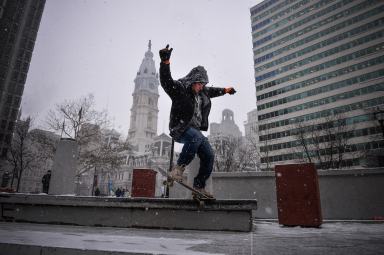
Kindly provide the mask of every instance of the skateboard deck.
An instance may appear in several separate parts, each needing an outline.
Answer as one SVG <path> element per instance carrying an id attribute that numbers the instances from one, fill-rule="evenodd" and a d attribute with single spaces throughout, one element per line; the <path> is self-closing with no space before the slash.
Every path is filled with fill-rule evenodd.
<path id="1" fill-rule="evenodd" d="M 180 185 L 189 190 L 192 191 L 192 198 L 196 201 L 201 205 L 204 205 L 204 202 L 207 201 L 213 201 L 217 199 L 208 196 L 203 193 L 202 193 L 194 188 L 187 184 L 182 181 L 176 180 L 178 179 L 173 179 L 172 177 L 168 176 L 169 179 L 180 184 Z M 171 184 L 170 186 L 172 186 Z"/>

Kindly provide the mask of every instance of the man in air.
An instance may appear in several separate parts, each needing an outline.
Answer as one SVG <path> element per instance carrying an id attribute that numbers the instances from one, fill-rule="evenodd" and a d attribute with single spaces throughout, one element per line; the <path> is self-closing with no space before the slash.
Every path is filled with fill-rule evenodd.
<path id="1" fill-rule="evenodd" d="M 210 176 L 213 168 L 214 158 L 214 154 L 208 139 L 203 135 L 201 131 L 207 131 L 209 125 L 208 118 L 211 107 L 211 98 L 228 94 L 232 95 L 237 91 L 232 87 L 221 88 L 215 87 L 206 87 L 209 82 L 207 72 L 203 66 L 198 66 L 192 69 L 185 77 L 178 80 L 173 80 L 170 70 L 170 59 L 173 48 L 169 49 L 169 44 L 163 49 L 158 52 L 161 58 L 160 69 L 160 81 L 161 85 L 172 101 L 169 126 L 171 137 L 177 142 L 184 144 L 176 165 L 172 170 L 169 175 L 173 180 L 182 181 L 182 176 L 186 166 L 192 161 L 196 154 L 200 157 L 200 166 L 198 174 L 194 179 L 193 186 L 195 189 L 208 196 L 213 198 L 213 195 L 205 190 L 206 182 Z"/>

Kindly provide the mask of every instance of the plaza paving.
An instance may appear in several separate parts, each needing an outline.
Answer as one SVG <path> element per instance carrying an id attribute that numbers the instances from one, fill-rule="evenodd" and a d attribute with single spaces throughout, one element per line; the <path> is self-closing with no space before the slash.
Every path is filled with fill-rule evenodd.
<path id="1" fill-rule="evenodd" d="M 253 224 L 255 229 L 251 233 L 172 230 L 94 227 L 53 225 L 22 223 L 0 222 L 0 254 L 46 255 L 51 254 L 87 254 L 97 255 L 106 254 L 110 255 L 125 254 L 168 254 L 177 255 L 181 254 L 192 255 L 215 254 L 325 254 L 360 254 L 384 254 L 384 222 L 326 222 L 319 228 L 285 227 L 273 221 L 256 220 Z"/>

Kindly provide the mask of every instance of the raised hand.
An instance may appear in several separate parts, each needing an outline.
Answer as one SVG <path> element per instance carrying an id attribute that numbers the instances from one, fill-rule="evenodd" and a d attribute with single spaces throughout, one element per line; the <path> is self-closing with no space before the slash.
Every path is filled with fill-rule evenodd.
<path id="1" fill-rule="evenodd" d="M 159 53 L 161 61 L 165 63 L 169 63 L 169 60 L 171 56 L 171 54 L 173 50 L 173 48 L 170 48 L 169 50 L 169 44 L 167 44 L 165 48 L 160 50 Z"/>
<path id="2" fill-rule="evenodd" d="M 224 89 L 225 93 L 227 93 L 231 95 L 235 94 L 236 92 L 236 90 L 232 87 L 227 87 Z"/>

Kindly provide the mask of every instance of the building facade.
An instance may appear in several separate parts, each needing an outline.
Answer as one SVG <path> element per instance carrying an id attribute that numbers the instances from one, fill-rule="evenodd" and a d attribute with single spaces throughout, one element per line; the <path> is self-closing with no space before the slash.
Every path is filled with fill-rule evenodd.
<path id="1" fill-rule="evenodd" d="M 257 129 L 258 131 L 258 125 L 257 127 L 258 122 L 257 109 L 255 109 L 247 113 L 247 120 L 244 124 L 245 136 L 247 139 L 248 137 L 251 138 L 258 139 L 258 134 Z M 257 139 L 256 141 L 258 141 Z"/>
<path id="2" fill-rule="evenodd" d="M 242 133 L 237 125 L 234 120 L 234 113 L 233 111 L 228 109 L 224 109 L 222 112 L 222 118 L 221 123 L 211 123 L 210 126 L 210 136 L 215 137 L 213 136 L 218 136 L 222 135 L 226 136 L 230 136 L 238 138 L 242 137 Z"/>
<path id="3" fill-rule="evenodd" d="M 327 168 L 336 168 L 363 165 L 367 153 L 384 147 L 384 143 L 378 123 L 374 118 L 374 112 L 384 105 L 384 71 L 383 67 L 384 57 L 384 2 L 380 0 L 347 0 L 339 1 L 331 0 L 303 1 L 287 0 L 267 0 L 251 8 L 252 32 L 259 139 L 261 160 L 262 165 L 270 167 L 275 165 L 302 161 L 320 163 Z"/>
<path id="4" fill-rule="evenodd" d="M 28 71 L 37 34 L 45 3 L 45 0 L 1 0 L 0 3 L 0 157 L 5 158 L 12 139 L 12 135 L 17 118 Z"/>
<path id="5" fill-rule="evenodd" d="M 234 112 L 228 109 L 224 109 L 222 112 L 222 118 L 221 123 L 210 123 L 210 133 L 208 138 L 213 149 L 215 153 L 214 167 L 213 171 L 218 172 L 227 172 L 240 171 L 243 169 L 239 169 L 239 163 L 241 151 L 243 144 L 243 139 L 241 131 L 237 125 L 234 120 Z"/>
<path id="6" fill-rule="evenodd" d="M 145 54 L 145 57 L 142 62 L 140 68 L 134 81 L 135 85 L 134 93 L 132 94 L 133 98 L 133 102 L 131 110 L 130 125 L 128 133 L 128 141 L 134 146 L 136 151 L 140 153 L 149 152 L 153 139 L 157 134 L 158 106 L 158 102 L 159 94 L 158 90 L 159 82 L 153 58 L 153 54 L 151 51 L 151 41 L 149 41 L 148 50 Z"/>
<path id="7" fill-rule="evenodd" d="M 261 171 L 261 167 L 260 160 L 261 160 L 260 153 L 260 147 L 263 146 L 259 143 L 258 128 L 258 120 L 257 109 L 255 109 L 247 113 L 247 121 L 245 121 L 244 126 L 245 133 L 244 142 L 246 147 L 248 151 L 252 156 L 253 160 L 248 164 L 250 169 L 257 171 Z"/>
<path id="8" fill-rule="evenodd" d="M 34 162 L 33 167 L 25 169 L 23 172 L 19 192 L 30 193 L 38 193 L 42 192 L 42 179 L 43 175 L 47 173 L 48 170 L 53 170 L 53 166 L 54 152 L 60 139 L 60 136 L 52 132 L 40 129 L 34 129 L 29 132 L 28 139 L 28 150 L 35 155 L 39 155 L 41 160 Z"/>

